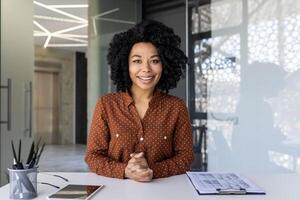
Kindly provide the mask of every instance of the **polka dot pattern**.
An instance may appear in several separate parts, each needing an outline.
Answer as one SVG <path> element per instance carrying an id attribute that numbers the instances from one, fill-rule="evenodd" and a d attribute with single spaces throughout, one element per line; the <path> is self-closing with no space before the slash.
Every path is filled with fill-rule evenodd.
<path id="1" fill-rule="evenodd" d="M 189 170 L 193 159 L 192 130 L 187 109 L 184 102 L 177 97 L 165 94 L 161 92 L 157 91 L 149 103 L 149 107 L 143 119 L 140 118 L 136 109 L 132 98 L 128 93 L 124 92 L 111 93 L 100 98 L 96 106 L 88 138 L 87 151 L 86 150 L 85 160 L 91 171 L 104 176 L 119 178 L 124 178 L 124 172 L 128 162 L 132 153 L 144 152 L 149 166 L 153 171 L 153 177 L 158 178 L 170 176 L 184 173 Z"/>

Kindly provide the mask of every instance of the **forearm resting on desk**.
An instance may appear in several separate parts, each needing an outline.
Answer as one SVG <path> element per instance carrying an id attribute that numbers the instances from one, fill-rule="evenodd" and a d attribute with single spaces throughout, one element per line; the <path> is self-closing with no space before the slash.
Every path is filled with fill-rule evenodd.
<path id="1" fill-rule="evenodd" d="M 190 170 L 191 164 L 193 160 L 193 155 L 188 155 L 184 156 L 182 155 L 177 155 L 172 158 L 155 163 L 151 165 L 150 166 L 150 167 L 153 171 L 153 178 L 160 178 L 167 177 L 171 176 L 185 173 L 185 172 Z"/>
<path id="2" fill-rule="evenodd" d="M 85 160 L 89 167 L 91 171 L 99 175 L 110 177 L 123 179 L 125 176 L 124 172 L 127 165 L 127 163 L 118 162 L 111 159 L 110 158 L 95 152 L 87 152 L 85 159 Z"/>

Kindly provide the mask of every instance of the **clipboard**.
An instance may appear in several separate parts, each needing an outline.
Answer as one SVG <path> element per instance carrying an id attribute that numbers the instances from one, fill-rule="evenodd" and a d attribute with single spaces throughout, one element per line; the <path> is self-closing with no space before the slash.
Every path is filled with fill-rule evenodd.
<path id="1" fill-rule="evenodd" d="M 207 172 L 186 172 L 189 179 L 195 189 L 199 195 L 263 195 L 267 194 L 263 190 L 248 179 L 238 174 L 234 173 L 214 172 L 215 173 Z"/>

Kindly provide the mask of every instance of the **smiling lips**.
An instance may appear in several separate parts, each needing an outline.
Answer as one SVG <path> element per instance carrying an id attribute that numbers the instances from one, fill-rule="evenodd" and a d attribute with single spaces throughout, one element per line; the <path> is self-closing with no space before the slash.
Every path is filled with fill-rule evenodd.
<path id="1" fill-rule="evenodd" d="M 138 79 L 141 80 L 142 83 L 150 83 L 154 78 L 154 76 L 137 76 Z"/>

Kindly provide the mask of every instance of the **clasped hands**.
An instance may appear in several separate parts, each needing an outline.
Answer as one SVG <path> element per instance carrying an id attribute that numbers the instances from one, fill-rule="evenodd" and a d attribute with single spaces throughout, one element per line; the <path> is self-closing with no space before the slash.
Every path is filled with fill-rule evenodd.
<path id="1" fill-rule="evenodd" d="M 144 153 L 142 152 L 138 153 L 133 153 L 129 156 L 131 156 L 131 159 L 129 160 L 127 165 L 125 169 L 125 177 L 136 181 L 143 182 L 148 182 L 152 180 L 153 174 L 153 170 L 149 168 L 147 161 L 144 156 Z"/>

